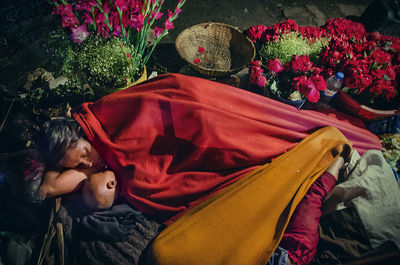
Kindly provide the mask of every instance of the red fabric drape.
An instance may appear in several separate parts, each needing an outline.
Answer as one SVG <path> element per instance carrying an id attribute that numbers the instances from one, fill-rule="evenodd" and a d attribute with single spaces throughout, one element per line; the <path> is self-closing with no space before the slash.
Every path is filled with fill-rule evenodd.
<path id="1" fill-rule="evenodd" d="M 83 128 L 90 142 L 103 156 L 120 180 L 123 196 L 135 207 L 147 214 L 156 214 L 166 220 L 198 203 L 239 178 L 249 171 L 292 148 L 301 140 L 320 127 L 329 125 L 337 127 L 352 143 L 361 154 L 369 149 L 381 149 L 379 139 L 369 131 L 314 111 L 298 110 L 291 106 L 230 86 L 199 78 L 175 74 L 166 74 L 132 87 L 107 96 L 94 103 L 84 103 L 74 111 L 74 116 Z"/>

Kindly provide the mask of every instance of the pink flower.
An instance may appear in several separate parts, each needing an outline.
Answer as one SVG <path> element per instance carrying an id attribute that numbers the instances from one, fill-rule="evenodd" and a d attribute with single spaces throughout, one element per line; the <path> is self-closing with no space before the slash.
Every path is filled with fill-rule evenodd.
<path id="1" fill-rule="evenodd" d="M 200 59 L 196 58 L 196 60 L 195 58 L 193 62 L 196 64 L 199 64 L 200 63 Z"/>
<path id="2" fill-rule="evenodd" d="M 124 0 L 115 0 L 114 5 L 115 3 L 116 8 L 117 6 L 121 11 L 129 9 L 128 8 L 128 3 L 129 5 L 128 1 Z"/>
<path id="3" fill-rule="evenodd" d="M 75 16 L 73 15 L 71 16 L 63 16 L 62 19 L 62 27 L 64 28 L 74 26 L 79 24 L 79 22 Z"/>
<path id="4" fill-rule="evenodd" d="M 282 64 L 278 58 L 274 58 L 276 59 L 270 59 L 267 64 L 267 67 L 269 71 L 274 73 L 276 74 L 286 69 L 282 66 Z"/>
<path id="5" fill-rule="evenodd" d="M 138 15 L 133 15 L 131 21 L 131 27 L 136 29 L 139 33 L 142 30 L 143 26 L 143 16 L 140 12 Z"/>
<path id="6" fill-rule="evenodd" d="M 91 34 L 87 31 L 86 27 L 86 24 L 84 24 L 74 28 L 76 27 L 72 27 L 70 28 L 72 33 L 71 36 L 72 41 L 76 43 L 81 43 Z"/>
<path id="7" fill-rule="evenodd" d="M 169 19 L 167 19 L 164 24 L 165 28 L 165 30 L 173 29 L 174 27 L 174 26 L 173 22 L 169 21 Z"/>
<path id="8" fill-rule="evenodd" d="M 264 87 L 266 85 L 267 81 L 265 76 L 261 74 L 262 75 L 258 75 L 257 78 L 257 82 L 256 80 L 257 86 L 262 87 Z"/>
<path id="9" fill-rule="evenodd" d="M 171 19 L 174 14 L 173 15 L 173 11 L 172 13 L 168 8 L 168 19 Z"/>
<path id="10" fill-rule="evenodd" d="M 198 52 L 202 54 L 204 53 L 204 47 L 198 47 Z"/>
<path id="11" fill-rule="evenodd" d="M 163 13 L 162 12 L 158 12 L 154 13 L 153 11 L 152 16 L 153 18 L 157 20 L 158 19 L 162 17 L 163 15 Z"/>
<path id="12" fill-rule="evenodd" d="M 93 24 L 93 18 L 91 14 L 87 12 L 84 12 L 83 15 L 84 23 L 87 24 Z"/>
<path id="13" fill-rule="evenodd" d="M 155 25 L 154 30 L 156 37 L 159 37 L 162 33 L 164 29 L 156 26 Z"/>
<path id="14" fill-rule="evenodd" d="M 177 15 L 183 10 L 179 8 L 176 8 L 174 14 Z"/>

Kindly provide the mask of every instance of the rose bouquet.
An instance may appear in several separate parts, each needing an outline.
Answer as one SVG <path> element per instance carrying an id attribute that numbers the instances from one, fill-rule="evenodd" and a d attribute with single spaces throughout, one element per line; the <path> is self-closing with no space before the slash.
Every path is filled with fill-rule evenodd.
<path id="1" fill-rule="evenodd" d="M 141 75 L 152 53 L 157 45 L 173 26 L 173 22 L 182 10 L 185 0 L 179 0 L 173 12 L 169 10 L 166 19 L 162 21 L 164 15 L 161 11 L 164 1 L 160 0 L 46 0 L 53 9 L 52 13 L 59 18 L 63 30 L 69 37 L 59 33 L 53 34 L 53 36 L 63 36 L 57 41 L 59 47 L 53 49 L 54 53 L 61 59 L 62 73 L 74 81 L 74 85 L 82 86 L 86 83 L 102 96 L 101 90 L 106 87 L 111 88 L 123 87 L 132 83 Z M 147 39 L 151 32 L 154 36 L 154 41 L 150 43 Z M 82 63 L 83 58 L 88 58 Z"/>
<path id="2" fill-rule="evenodd" d="M 253 62 L 249 67 L 250 78 L 250 82 L 264 88 L 264 94 L 272 96 L 287 102 L 287 100 L 297 102 L 305 98 L 312 102 L 318 102 L 320 92 L 326 89 L 326 83 L 320 74 L 321 69 L 316 66 L 321 49 L 327 45 L 329 41 L 322 36 L 322 31 L 317 28 L 307 27 L 299 27 L 292 19 L 269 27 L 263 26 L 256 26 L 245 30 L 245 32 L 256 45 L 260 59 L 257 63 Z"/>
<path id="3" fill-rule="evenodd" d="M 321 76 L 325 79 L 337 72 L 341 72 L 345 74 L 343 91 L 360 103 L 377 108 L 398 108 L 400 103 L 399 94 L 400 62 L 400 38 L 382 35 L 377 32 L 371 33 L 366 32 L 362 24 L 341 18 L 328 20 L 322 27 L 299 27 L 292 19 L 284 22 L 275 24 L 269 27 L 260 24 L 249 28 L 243 31 L 255 44 L 262 64 L 269 64 L 269 60 L 277 58 L 284 62 L 294 54 L 299 55 L 308 55 L 312 60 L 311 75 Z M 278 76 L 276 72 L 272 73 L 267 67 L 264 80 L 261 76 L 257 79 L 254 75 L 250 75 L 250 82 L 261 86 L 265 84 L 274 90 L 286 95 L 297 87 L 283 86 L 276 82 L 277 88 L 272 85 Z M 304 40 L 308 40 L 312 49 L 299 49 Z M 290 70 L 287 63 L 283 63 L 285 70 L 281 72 Z M 305 84 L 303 76 L 300 84 Z M 317 96 L 315 96 L 309 101 L 316 100 Z M 300 39 L 294 39 L 293 35 Z M 250 64 L 250 68 L 255 67 Z M 291 83 L 295 86 L 296 82 Z"/>
<path id="4" fill-rule="evenodd" d="M 312 63 L 307 55 L 293 55 L 291 61 L 283 65 L 278 58 L 268 60 L 266 66 L 262 66 L 259 61 L 250 62 L 249 71 L 250 82 L 264 88 L 264 94 L 279 98 L 288 99 L 294 102 L 302 101 L 303 98 L 307 98 L 310 102 L 317 102 L 320 97 L 320 92 L 326 89 L 326 83 L 324 79 L 320 74 L 321 70 Z M 296 106 L 301 107 L 301 105 Z"/>
<path id="5" fill-rule="evenodd" d="M 349 94 L 360 103 L 379 109 L 389 109 L 398 108 L 399 104 L 400 51 L 400 38 L 382 35 L 378 32 L 367 33 L 362 24 L 343 19 L 337 19 L 333 20 L 328 20 L 324 26 L 327 35 L 332 36 L 329 45 L 323 49 L 320 55 L 320 63 L 324 68 L 325 75 L 330 75 L 341 70 L 345 75 L 343 91 Z"/>

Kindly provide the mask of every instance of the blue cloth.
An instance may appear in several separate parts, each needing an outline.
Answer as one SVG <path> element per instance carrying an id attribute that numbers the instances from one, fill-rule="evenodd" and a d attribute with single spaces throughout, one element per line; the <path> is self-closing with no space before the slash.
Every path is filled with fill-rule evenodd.
<path id="1" fill-rule="evenodd" d="M 366 124 L 367 129 L 373 133 L 377 135 L 383 134 L 386 133 L 400 133 L 400 113 L 382 120 L 373 121 Z"/>
<path id="2" fill-rule="evenodd" d="M 394 174 L 396 181 L 399 181 L 399 176 L 396 171 L 392 168 L 392 170 Z"/>
<path id="3" fill-rule="evenodd" d="M 267 264 L 268 265 L 286 265 L 287 260 L 288 258 L 288 254 L 286 250 L 278 246 L 278 247 L 273 254 Z"/>

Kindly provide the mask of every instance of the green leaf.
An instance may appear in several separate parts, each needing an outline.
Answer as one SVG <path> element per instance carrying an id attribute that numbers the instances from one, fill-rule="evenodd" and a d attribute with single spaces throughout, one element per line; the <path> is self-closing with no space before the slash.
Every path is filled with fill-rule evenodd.
<path id="1" fill-rule="evenodd" d="M 271 90 L 272 92 L 277 93 L 278 89 L 277 83 L 278 82 L 274 81 L 273 82 L 271 85 Z"/>

